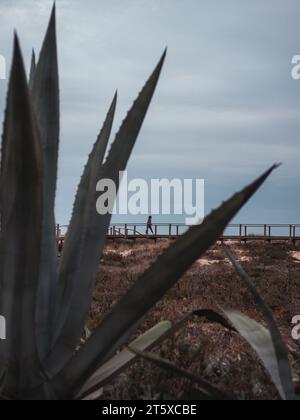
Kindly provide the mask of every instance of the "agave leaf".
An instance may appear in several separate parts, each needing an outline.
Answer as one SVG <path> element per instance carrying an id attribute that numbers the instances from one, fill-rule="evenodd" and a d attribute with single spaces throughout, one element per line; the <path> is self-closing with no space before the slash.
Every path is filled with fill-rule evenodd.
<path id="1" fill-rule="evenodd" d="M 86 257 L 84 250 L 89 247 L 91 230 L 96 228 L 95 212 L 96 192 L 95 186 L 99 179 L 101 171 L 101 167 L 105 154 L 110 136 L 115 114 L 117 102 L 117 92 L 114 97 L 108 112 L 103 126 L 91 153 L 81 179 L 75 201 L 73 213 L 66 237 L 60 268 L 60 277 L 59 290 L 57 296 L 57 315 L 58 317 L 56 325 L 57 332 L 55 338 L 59 337 L 60 330 L 63 326 L 72 302 L 69 296 L 73 296 L 76 283 L 73 274 L 76 270 L 84 277 L 83 273 L 85 269 L 83 258 Z M 89 293 L 86 292 L 90 298 Z"/>
<path id="2" fill-rule="evenodd" d="M 129 349 L 124 349 L 119 353 L 99 368 L 85 384 L 79 393 L 80 396 L 84 396 L 93 392 L 109 380 L 110 380 L 135 362 L 137 358 Z M 165 337 L 167 332 L 172 329 L 172 323 L 168 321 L 163 321 L 140 336 L 130 344 L 130 347 L 142 351 L 149 350 L 157 344 L 163 336 Z"/>
<path id="3" fill-rule="evenodd" d="M 254 298 L 256 303 L 262 311 L 267 321 L 273 344 L 273 348 L 275 349 L 275 355 L 278 366 L 278 371 L 281 383 L 280 389 L 279 390 L 282 396 L 286 399 L 291 400 L 295 399 L 294 389 L 293 388 L 292 373 L 287 350 L 271 310 L 260 295 L 251 279 L 244 270 L 241 264 L 237 260 L 229 247 L 224 247 L 226 254 L 242 280 Z M 275 383 L 278 389 L 276 381 Z"/>
<path id="4" fill-rule="evenodd" d="M 34 48 L 32 51 L 31 64 L 29 76 L 29 83 L 30 89 L 32 89 L 33 81 L 34 81 L 34 77 L 36 69 L 36 60 Z"/>
<path id="5" fill-rule="evenodd" d="M 232 331 L 235 331 L 231 324 L 222 316 L 218 313 L 210 309 L 199 309 L 192 312 L 188 314 L 180 321 L 173 325 L 171 329 L 163 336 L 162 336 L 160 341 L 162 341 L 170 336 L 174 334 L 179 330 L 184 327 L 184 325 L 194 317 L 205 318 L 208 322 L 212 323 L 216 323 Z M 106 359 L 110 359 L 112 356 L 123 344 L 128 342 L 128 341 L 141 323 L 143 319 L 141 319 L 123 334 L 109 353 Z"/>
<path id="6" fill-rule="evenodd" d="M 203 318 L 205 318 L 208 322 L 218 324 L 231 331 L 235 331 L 235 330 L 232 326 L 225 318 L 215 311 L 210 309 L 199 309 L 193 311 L 185 316 L 182 320 L 175 324 L 169 332 L 168 335 L 173 334 L 179 330 L 189 321 L 194 317 Z"/>
<path id="7" fill-rule="evenodd" d="M 95 401 L 100 399 L 104 392 L 104 388 L 102 386 L 101 388 L 97 388 L 97 390 L 92 393 L 89 394 L 81 399 L 83 401 Z"/>
<path id="8" fill-rule="evenodd" d="M 279 370 L 274 346 L 270 332 L 266 328 L 250 318 L 236 311 L 230 310 L 226 310 L 225 313 L 236 329 L 255 351 L 261 360 L 282 398 L 286 400 L 285 392 L 281 383 Z"/>
<path id="9" fill-rule="evenodd" d="M 6 370 L 4 369 L 0 369 L 0 400 L 1 400 L 4 390 L 4 388 L 6 380 Z"/>
<path id="10" fill-rule="evenodd" d="M 97 213 L 95 204 L 97 199 L 96 184 L 101 179 L 111 179 L 119 189 L 119 172 L 125 169 L 146 115 L 158 81 L 165 58 L 165 52 L 128 114 L 117 134 L 107 160 L 101 167 L 99 160 L 92 159 L 88 164 L 87 171 L 92 170 L 96 177 L 90 180 L 94 193 L 89 196 L 89 204 L 85 218 L 81 218 L 79 229 L 83 232 L 76 242 L 80 249 L 80 258 L 75 261 L 64 255 L 60 273 L 60 286 L 64 289 L 60 295 L 64 297 L 61 307 L 62 311 L 59 317 L 58 328 L 59 335 L 57 339 L 53 350 L 47 363 L 47 368 L 51 375 L 56 373 L 73 353 L 76 344 L 79 338 L 79 334 L 84 324 L 91 302 L 97 272 L 99 264 L 99 259 L 106 241 L 106 237 L 111 218 L 110 214 L 102 216 Z M 73 232 L 68 232 L 69 237 L 73 237 Z M 69 290 L 73 290 L 70 300 Z"/>
<path id="11" fill-rule="evenodd" d="M 202 310 L 197 310 L 193 311 L 192 315 L 195 316 L 202 318 L 206 318 L 209 322 L 214 323 L 216 323 L 223 326 L 224 327 L 229 330 L 234 331 L 232 327 L 225 318 L 218 313 L 212 310 L 208 309 L 200 309 Z"/>
<path id="12" fill-rule="evenodd" d="M 212 212 L 204 221 L 202 225 L 194 226 L 174 243 L 169 248 L 140 278 L 108 315 L 91 337 L 55 379 L 55 386 L 62 387 L 57 392 L 64 392 L 67 386 L 71 383 L 78 386 L 90 376 L 103 362 L 114 346 L 125 333 L 131 329 L 163 296 L 180 278 L 184 273 L 201 255 L 207 251 L 220 236 L 230 221 L 259 188 L 278 165 L 274 165 L 264 174 L 243 190 L 235 195 L 218 209 Z"/>
<path id="13" fill-rule="evenodd" d="M 48 28 L 45 37 L 36 69 L 32 73 L 32 96 L 40 130 L 43 149 L 44 175 L 44 206 L 42 240 L 40 275 L 39 289 L 38 293 L 37 324 L 37 333 L 40 356 L 42 360 L 50 350 L 51 340 L 51 333 L 53 329 L 53 324 L 55 288 L 57 281 L 57 247 L 56 242 L 54 209 L 56 189 L 58 152 L 59 142 L 59 88 L 56 35 L 55 5 L 52 12 Z"/>
<path id="14" fill-rule="evenodd" d="M 195 316 L 199 318 L 205 318 L 210 322 L 219 324 L 232 331 L 233 329 L 226 319 L 216 312 L 209 309 L 200 309 L 192 312 L 187 315 L 179 322 L 173 325 L 168 321 L 161 322 L 131 343 L 128 347 L 143 351 L 148 351 L 159 344 L 166 339 L 173 335 L 179 330 L 184 327 L 185 324 Z M 136 361 L 137 356 L 134 356 L 130 350 L 126 349 L 120 353 L 113 357 L 107 362 L 102 365 L 97 371 L 86 383 L 78 395 L 84 396 L 93 392 L 109 380 L 110 380 Z"/>
<path id="15" fill-rule="evenodd" d="M 55 334 L 53 338 L 53 343 L 54 347 L 59 338 L 63 328 L 68 326 L 68 332 L 70 340 L 65 348 L 66 343 L 60 348 L 59 341 L 45 364 L 50 375 L 59 370 L 70 356 L 73 352 L 79 338 L 85 318 L 79 308 L 79 306 L 68 320 L 69 310 L 72 306 L 72 298 L 75 298 L 75 293 L 86 279 L 84 272 L 88 268 L 83 260 L 86 256 L 86 252 L 92 252 L 90 243 L 92 235 L 97 223 L 95 216 L 95 186 L 98 181 L 102 163 L 110 136 L 116 108 L 117 98 L 117 93 L 113 100 L 100 133 L 91 153 L 80 182 L 75 202 L 73 214 L 66 238 L 60 268 L 60 280 L 58 287 L 56 298 L 56 310 Z M 86 300 L 91 298 L 92 289 L 81 290 L 82 304 L 86 304 Z M 82 277 L 80 280 L 75 276 L 74 272 L 80 273 Z M 86 287 L 93 287 L 87 284 Z"/>
<path id="16" fill-rule="evenodd" d="M 36 346 L 35 325 L 36 297 L 38 285 L 41 241 L 41 232 L 43 208 L 43 185 L 42 156 L 39 131 L 30 98 L 23 61 L 17 36 L 15 36 L 13 63 L 10 78 L 3 134 L 0 188 L 1 218 L 0 251 L 0 312 L 6 319 L 6 340 L 1 341 L 0 352 L 0 365 L 7 370 L 5 392 L 16 397 L 21 397 L 24 390 L 36 385 L 41 378 L 41 370 Z"/>
<path id="17" fill-rule="evenodd" d="M 180 368 L 170 361 L 151 353 L 147 352 L 142 352 L 135 348 L 130 347 L 130 350 L 137 355 L 146 360 L 153 363 L 159 367 L 181 376 L 185 378 L 198 386 L 203 392 L 207 399 L 212 400 L 233 400 L 233 397 L 230 396 L 216 387 L 189 372 L 184 370 Z"/>

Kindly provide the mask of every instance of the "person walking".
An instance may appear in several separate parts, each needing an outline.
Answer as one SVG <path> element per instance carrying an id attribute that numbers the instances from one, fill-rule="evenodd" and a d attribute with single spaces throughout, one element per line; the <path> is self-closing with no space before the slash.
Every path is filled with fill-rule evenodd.
<path id="1" fill-rule="evenodd" d="M 147 223 L 146 234 L 147 235 L 149 234 L 149 230 L 152 234 L 154 234 L 152 226 L 152 216 L 149 216 Z"/>

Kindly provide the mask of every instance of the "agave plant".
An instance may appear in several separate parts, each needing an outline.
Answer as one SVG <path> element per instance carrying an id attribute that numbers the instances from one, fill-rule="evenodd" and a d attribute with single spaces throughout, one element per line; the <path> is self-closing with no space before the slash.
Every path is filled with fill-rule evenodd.
<path id="1" fill-rule="evenodd" d="M 229 320 L 235 332 L 240 334 L 250 345 L 257 355 L 278 392 L 278 395 L 284 400 L 295 400 L 296 398 L 292 377 L 292 368 L 289 361 L 288 352 L 277 325 L 271 310 L 261 297 L 252 280 L 245 271 L 230 248 L 224 245 L 223 248 L 230 262 L 245 285 L 252 295 L 257 305 L 265 318 L 268 328 L 252 319 L 233 309 L 223 309 L 225 315 Z M 162 358 L 154 354 L 137 349 L 133 342 L 131 349 L 132 352 L 148 361 L 185 378 L 197 385 L 198 390 L 196 391 L 200 398 L 205 398 L 224 399 L 232 398 L 206 383 L 194 375 L 178 367 L 168 360 Z M 219 318 L 218 321 L 214 315 L 213 320 L 229 330 L 231 326 Z"/>
<path id="2" fill-rule="evenodd" d="M 61 260 L 58 265 L 56 245 L 54 207 L 56 188 L 59 139 L 59 85 L 57 53 L 55 7 L 54 7 L 38 61 L 33 60 L 28 84 L 17 34 L 15 37 L 13 59 L 8 91 L 2 142 L 0 191 L 1 215 L 0 260 L 0 314 L 5 316 L 7 324 L 7 339 L 0 342 L 0 370 L 5 369 L 4 396 L 11 399 L 72 399 L 100 386 L 109 375 L 102 373 L 109 368 L 111 374 L 132 361 L 132 357 L 122 353 L 123 361 L 115 355 L 130 339 L 147 313 L 180 278 L 189 267 L 220 237 L 227 225 L 270 175 L 276 165 L 209 215 L 201 225 L 192 227 L 176 242 L 143 274 L 82 346 L 78 346 L 91 303 L 100 256 L 103 251 L 111 215 L 100 216 L 96 211 L 96 184 L 101 178 L 112 179 L 118 187 L 118 173 L 125 169 L 143 123 L 158 81 L 166 56 L 165 52 L 125 118 L 115 138 L 106 160 L 104 158 L 111 132 L 117 99 L 115 95 L 99 135 L 87 162 L 79 186 Z M 163 322 L 141 337 L 137 346 L 144 350 L 153 345 L 173 327 L 167 322 Z"/>

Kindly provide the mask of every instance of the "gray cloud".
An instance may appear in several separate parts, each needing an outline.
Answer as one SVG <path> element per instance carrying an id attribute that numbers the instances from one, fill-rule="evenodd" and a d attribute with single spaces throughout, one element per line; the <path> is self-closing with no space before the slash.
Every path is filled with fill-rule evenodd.
<path id="1" fill-rule="evenodd" d="M 239 216 L 240 221 L 275 222 L 297 222 L 300 200 L 299 181 L 300 83 L 291 79 L 291 57 L 300 53 L 299 0 L 272 0 L 244 2 L 237 0 L 185 0 L 57 0 L 59 52 L 62 104 L 60 174 L 57 202 L 57 219 L 63 223 L 67 222 L 71 210 L 73 198 L 83 165 L 100 128 L 115 89 L 119 88 L 119 100 L 115 132 L 129 107 L 156 63 L 165 46 L 169 47 L 168 59 L 157 91 L 129 167 L 132 176 L 206 177 L 206 206 L 208 210 L 275 161 L 283 161 L 284 165 Z M 13 29 L 18 29 L 27 66 L 29 62 L 31 47 L 39 51 L 53 1 L 23 0 L 0 0 L 0 52 L 10 63 Z M 7 83 L 0 80 L 0 111 L 3 116 Z"/>

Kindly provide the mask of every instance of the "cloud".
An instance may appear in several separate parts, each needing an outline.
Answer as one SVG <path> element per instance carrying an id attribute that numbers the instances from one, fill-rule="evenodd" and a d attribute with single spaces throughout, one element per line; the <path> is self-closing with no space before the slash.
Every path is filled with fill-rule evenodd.
<path id="1" fill-rule="evenodd" d="M 218 202 L 237 185 L 237 178 L 244 182 L 276 160 L 283 160 L 285 165 L 275 179 L 285 185 L 284 199 L 276 202 L 278 218 L 283 222 L 289 222 L 288 217 L 298 214 L 299 180 L 300 84 L 291 79 L 291 57 L 299 52 L 300 28 L 298 22 L 300 4 L 298 0 L 274 0 L 243 2 L 239 0 L 188 0 L 184 2 L 180 0 L 57 0 L 61 101 L 61 132 L 60 177 L 57 203 L 58 218 L 67 221 L 72 207 L 73 198 L 83 165 L 99 131 L 115 89 L 119 88 L 119 100 L 114 132 L 116 132 L 128 110 L 159 58 L 165 46 L 169 47 L 168 58 L 156 93 L 129 166 L 131 172 L 137 176 L 175 175 L 186 176 L 201 174 L 206 177 L 208 188 L 208 204 Z M 39 52 L 53 0 L 1 0 L 0 52 L 10 63 L 13 29 L 18 29 L 26 63 L 28 68 L 32 46 Z M 251 209 L 259 217 L 261 210 L 274 212 L 272 191 L 268 191 L 269 203 L 260 198 Z M 3 116 L 7 83 L 0 80 L 0 111 Z"/>

